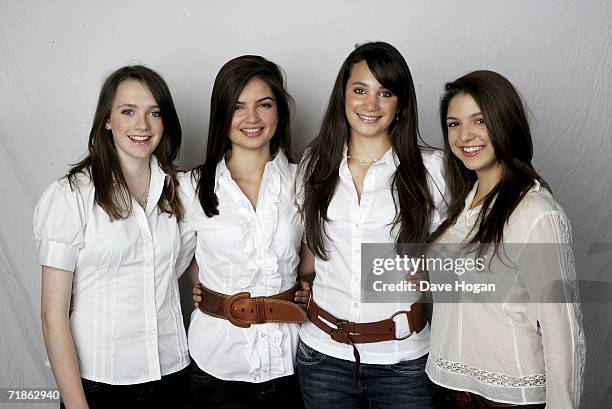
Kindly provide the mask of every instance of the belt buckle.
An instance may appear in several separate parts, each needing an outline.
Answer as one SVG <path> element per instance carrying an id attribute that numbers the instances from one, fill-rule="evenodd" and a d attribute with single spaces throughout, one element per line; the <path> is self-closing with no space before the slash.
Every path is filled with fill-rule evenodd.
<path id="1" fill-rule="evenodd" d="M 240 320 L 236 318 L 232 315 L 232 308 L 234 303 L 242 299 L 246 299 L 250 298 L 250 292 L 241 292 L 235 294 L 231 296 L 225 301 L 224 310 L 226 318 L 234 325 L 238 327 L 244 328 L 248 328 L 252 325 L 247 322 Z"/>
<path id="2" fill-rule="evenodd" d="M 349 337 L 349 333 L 344 329 L 339 326 L 339 324 L 350 322 L 348 320 L 344 319 L 337 319 L 336 322 L 336 328 L 331 327 L 330 338 L 335 341 L 348 344 Z M 341 336 L 338 334 L 342 334 Z M 338 338 L 335 337 L 338 336 Z"/>
<path id="3" fill-rule="evenodd" d="M 403 337 L 397 337 L 396 333 L 395 335 L 395 340 L 404 340 L 410 337 L 414 332 L 414 331 L 410 326 L 410 322 L 408 318 L 410 318 L 408 316 L 409 312 L 405 310 L 400 310 L 391 315 L 389 319 L 395 323 L 394 318 L 399 315 L 401 314 L 405 314 L 408 324 L 410 330 L 407 335 L 401 336 Z"/>

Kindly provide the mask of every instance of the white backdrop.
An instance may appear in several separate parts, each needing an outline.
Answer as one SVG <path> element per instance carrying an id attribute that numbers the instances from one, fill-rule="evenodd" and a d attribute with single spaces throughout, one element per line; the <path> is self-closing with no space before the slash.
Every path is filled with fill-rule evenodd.
<path id="1" fill-rule="evenodd" d="M 293 129 L 297 147 L 300 153 L 316 131 L 339 66 L 355 43 L 377 39 L 392 43 L 404 54 L 411 68 L 417 89 L 422 134 L 428 142 L 441 147 L 436 105 L 444 83 L 474 69 L 490 68 L 507 76 L 522 93 L 528 105 L 535 143 L 535 166 L 550 183 L 572 222 L 583 299 L 588 351 L 583 408 L 612 408 L 611 386 L 612 316 L 610 304 L 589 302 L 595 300 L 612 301 L 611 286 L 597 281 L 609 281 L 612 256 L 612 212 L 611 67 L 612 2 L 607 0 L 511 1 L 329 1 L 292 2 L 279 0 L 252 2 L 239 0 L 229 1 L 89 1 L 0 0 L 0 172 L 1 178 L 0 291 L 0 387 L 55 386 L 50 371 L 44 364 L 46 357 L 40 329 L 40 269 L 34 261 L 31 227 L 32 210 L 44 188 L 83 156 L 101 82 L 113 70 L 126 64 L 143 63 L 160 72 L 169 84 L 185 131 L 180 163 L 185 168 L 195 165 L 203 158 L 211 89 L 215 74 L 226 60 L 242 54 L 260 54 L 284 67 L 297 108 Z"/>

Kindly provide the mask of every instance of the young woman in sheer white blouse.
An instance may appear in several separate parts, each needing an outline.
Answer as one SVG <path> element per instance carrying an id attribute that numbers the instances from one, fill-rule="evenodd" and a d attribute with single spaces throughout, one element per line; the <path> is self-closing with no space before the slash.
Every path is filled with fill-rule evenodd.
<path id="1" fill-rule="evenodd" d="M 33 227 L 38 263 L 42 264 L 42 311 L 43 333 L 52 369 L 66 408 L 151 407 L 158 406 L 180 408 L 186 404 L 188 373 L 182 370 L 190 363 L 180 307 L 175 263 L 180 244 L 178 224 L 183 212 L 177 193 L 177 179 L 174 165 L 181 143 L 181 128 L 167 85 L 158 74 L 142 66 L 127 66 L 116 71 L 103 83 L 89 139 L 89 155 L 69 171 L 68 176 L 53 183 L 43 194 L 35 210 Z M 73 297 L 74 310 L 69 318 L 71 293 Z"/>
<path id="2" fill-rule="evenodd" d="M 576 291 L 576 276 L 571 249 L 571 236 L 568 218 L 552 195 L 548 186 L 532 167 L 532 141 L 529 126 L 520 97 L 510 82 L 499 74 L 489 71 L 475 71 L 447 84 L 440 106 L 440 118 L 444 136 L 445 158 L 445 174 L 453 199 L 449 207 L 448 217 L 431 237 L 433 243 L 461 243 L 466 254 L 485 256 L 490 262 L 484 272 L 477 273 L 471 278 L 490 283 L 504 281 L 510 284 L 496 288 L 497 294 L 494 302 L 435 303 L 432 321 L 431 348 L 426 370 L 433 382 L 441 387 L 435 391 L 439 406 L 453 408 L 479 408 L 500 407 L 569 409 L 578 407 L 581 393 L 585 346 Z"/>
<path id="3" fill-rule="evenodd" d="M 180 175 L 180 195 L 185 207 L 185 219 L 181 224 L 181 261 L 177 268 L 181 270 L 187 267 L 195 252 L 195 273 L 202 285 L 203 294 L 199 306 L 192 314 L 188 337 L 190 353 L 194 360 L 191 383 L 191 401 L 194 408 L 242 408 L 259 407 L 298 408 L 303 407 L 294 368 L 299 325 L 306 318 L 303 310 L 293 303 L 303 228 L 295 203 L 295 182 L 296 165 L 291 163 L 290 112 L 291 98 L 285 90 L 283 76 L 278 66 L 262 57 L 247 55 L 230 60 L 222 67 L 215 80 L 211 100 L 211 111 L 205 163 L 188 173 Z M 289 314 L 275 317 L 277 313 Z"/>

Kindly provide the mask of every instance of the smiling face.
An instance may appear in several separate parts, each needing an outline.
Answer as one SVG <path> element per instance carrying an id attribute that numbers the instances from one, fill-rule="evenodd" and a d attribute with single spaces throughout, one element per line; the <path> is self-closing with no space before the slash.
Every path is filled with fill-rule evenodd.
<path id="1" fill-rule="evenodd" d="M 459 93 L 450 100 L 448 107 L 446 120 L 448 136 L 448 141 L 451 150 L 456 157 L 460 159 L 467 168 L 476 172 L 479 178 L 488 175 L 499 175 L 501 171 L 501 164 L 496 160 L 494 149 L 489 137 L 488 131 L 480 108 L 472 96 L 466 93 Z"/>
<path id="2" fill-rule="evenodd" d="M 255 77 L 248 81 L 237 100 L 231 122 L 229 133 L 229 137 L 232 143 L 232 150 L 238 149 L 259 150 L 266 149 L 269 151 L 270 141 L 275 134 L 278 120 L 278 113 L 276 101 L 273 93 L 270 87 L 266 82 L 259 78 Z"/>
<path id="3" fill-rule="evenodd" d="M 371 72 L 366 62 L 362 61 L 353 65 L 345 90 L 345 113 L 350 126 L 350 137 L 388 137 L 388 132 L 396 114 L 398 99 L 392 92 L 381 85 Z"/>
<path id="4" fill-rule="evenodd" d="M 112 131 L 113 141 L 121 162 L 132 161 L 148 161 L 151 155 L 161 140 L 164 128 L 159 107 L 149 88 L 141 82 L 136 80 L 125 80 L 118 85 L 112 105 L 110 116 L 106 122 L 106 129 Z"/>

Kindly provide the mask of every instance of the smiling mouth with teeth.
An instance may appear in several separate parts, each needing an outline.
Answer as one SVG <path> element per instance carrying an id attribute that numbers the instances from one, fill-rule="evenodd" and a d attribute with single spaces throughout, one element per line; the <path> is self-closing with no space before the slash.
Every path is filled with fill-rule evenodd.
<path id="1" fill-rule="evenodd" d="M 481 151 L 484 147 L 484 145 L 480 145 L 482 146 L 474 146 L 462 147 L 462 149 L 464 153 L 473 154 Z"/>
<path id="2" fill-rule="evenodd" d="M 137 142 L 143 142 L 147 141 L 152 137 L 150 136 L 131 135 L 128 135 L 128 136 L 132 141 Z"/>
<path id="3" fill-rule="evenodd" d="M 375 122 L 382 117 L 379 116 L 371 116 L 359 114 L 357 114 L 357 115 L 362 122 L 369 123 L 375 123 Z"/>
<path id="4" fill-rule="evenodd" d="M 263 128 L 242 128 L 239 130 L 243 133 L 248 137 L 256 137 L 262 134 L 263 130 Z"/>

